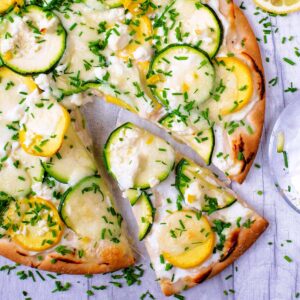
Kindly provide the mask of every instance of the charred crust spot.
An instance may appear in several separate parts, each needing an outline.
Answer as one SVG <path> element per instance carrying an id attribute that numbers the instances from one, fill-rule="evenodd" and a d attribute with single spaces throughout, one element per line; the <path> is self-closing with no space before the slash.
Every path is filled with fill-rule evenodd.
<path id="1" fill-rule="evenodd" d="M 16 253 L 21 256 L 25 257 L 29 256 L 27 254 L 22 252 L 18 250 L 17 249 Z"/>
<path id="2" fill-rule="evenodd" d="M 58 261 L 66 263 L 77 264 L 81 264 L 81 262 L 79 261 L 71 260 L 73 259 L 58 257 L 60 258 L 55 258 L 57 262 Z"/>
<path id="3" fill-rule="evenodd" d="M 254 69 L 259 75 L 261 80 L 260 85 L 260 99 L 264 99 L 263 98 L 265 94 L 266 89 L 265 88 L 265 81 L 263 71 L 260 69 L 255 61 L 248 53 L 244 52 L 242 53 L 247 56 L 251 61 L 253 65 Z"/>
<path id="4" fill-rule="evenodd" d="M 240 135 L 238 140 L 236 140 L 233 144 L 233 150 L 237 157 L 239 153 L 243 153 L 243 158 L 242 163 L 243 161 L 243 166 L 241 170 L 242 173 L 245 169 L 246 169 L 247 165 L 251 163 L 255 157 L 255 153 L 254 152 L 250 152 L 248 156 L 246 158 L 244 152 L 245 148 L 245 144 L 242 135 Z"/>
<path id="5" fill-rule="evenodd" d="M 226 260 L 233 252 L 238 244 L 238 240 L 240 232 L 240 229 L 236 229 L 231 235 L 229 239 L 230 240 L 227 240 L 225 247 L 228 249 L 226 253 L 222 255 L 219 261 L 222 262 Z"/>
<path id="6" fill-rule="evenodd" d="M 199 284 L 203 282 L 207 279 L 208 279 L 208 278 L 212 271 L 212 268 L 211 268 L 207 270 L 203 273 L 198 276 L 194 281 L 195 283 Z"/>

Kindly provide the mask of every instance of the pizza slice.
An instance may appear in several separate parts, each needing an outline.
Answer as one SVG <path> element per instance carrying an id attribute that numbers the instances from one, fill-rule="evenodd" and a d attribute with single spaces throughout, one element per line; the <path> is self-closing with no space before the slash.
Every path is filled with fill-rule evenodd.
<path id="1" fill-rule="evenodd" d="M 41 269 L 61 273 L 80 274 L 105 273 L 134 264 L 133 254 L 127 240 L 122 217 L 115 207 L 114 200 L 92 154 L 92 145 L 79 110 L 67 110 L 47 93 L 41 93 L 31 78 L 19 75 L 4 67 L 0 67 L 0 112 L 0 131 L 1 135 L 0 146 L 0 227 L 1 225 L 0 254 L 16 262 Z"/>
<path id="2" fill-rule="evenodd" d="M 153 266 L 164 294 L 169 295 L 174 294 L 203 282 L 219 273 L 247 250 L 267 228 L 268 222 L 251 208 L 231 190 L 226 186 L 209 170 L 198 165 L 183 155 L 176 152 L 172 146 L 164 140 L 131 123 L 125 123 L 111 133 L 105 145 L 104 152 L 105 165 L 112 177 L 116 179 L 123 194 L 130 202 L 138 227 L 138 234 L 139 240 L 144 240 Z"/>

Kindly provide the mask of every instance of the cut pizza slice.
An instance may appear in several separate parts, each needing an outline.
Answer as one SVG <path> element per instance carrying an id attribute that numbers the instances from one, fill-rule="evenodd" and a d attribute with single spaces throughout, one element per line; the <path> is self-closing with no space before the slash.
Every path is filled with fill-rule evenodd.
<path id="1" fill-rule="evenodd" d="M 48 94 L 39 92 L 31 79 L 14 73 L 6 68 L 0 68 L 0 74 L 7 74 L 0 83 L 0 89 L 6 97 L 1 97 L 0 102 L 1 111 L 0 130 L 2 138 L 0 142 L 0 225 L 1 229 L 0 254 L 16 262 L 41 269 L 60 273 L 81 274 L 105 273 L 134 264 L 134 257 L 127 239 L 122 216 L 116 209 L 113 197 L 93 157 L 91 144 L 86 142 L 90 140 L 79 110 L 67 110 Z"/>
<path id="2" fill-rule="evenodd" d="M 104 150 L 104 155 L 108 170 L 118 182 L 124 196 L 128 198 L 135 216 L 139 232 L 139 239 L 144 240 L 153 266 L 164 294 L 169 295 L 174 294 L 191 287 L 208 279 L 219 273 L 247 250 L 267 228 L 268 222 L 251 208 L 237 195 L 220 181 L 211 171 L 198 165 L 173 149 L 166 141 L 131 123 L 125 123 L 114 131 L 109 137 Z M 135 184 L 140 180 L 151 184 Z M 128 179 L 124 185 L 124 175 Z"/>

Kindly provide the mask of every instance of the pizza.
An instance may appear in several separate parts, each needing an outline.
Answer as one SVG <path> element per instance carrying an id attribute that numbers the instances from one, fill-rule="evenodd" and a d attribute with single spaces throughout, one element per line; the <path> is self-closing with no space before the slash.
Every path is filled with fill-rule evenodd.
<path id="1" fill-rule="evenodd" d="M 92 143 L 79 108 L 93 99 L 103 99 L 152 122 L 195 151 L 207 165 L 213 164 L 231 179 L 243 183 L 257 152 L 264 119 L 265 94 L 263 69 L 258 45 L 248 21 L 231 0 L 148 0 L 9 0 L 0 2 L 0 96 L 0 196 L 1 200 L 0 219 L 1 227 L 0 254 L 20 263 L 50 271 L 78 274 L 103 273 L 126 267 L 134 263 L 134 256 L 126 236 L 125 224 L 92 152 Z M 168 295 L 181 291 L 217 274 L 247 249 L 267 227 L 267 221 L 251 209 L 209 171 L 176 152 L 169 144 L 128 122 L 112 133 L 104 149 L 105 164 L 108 171 L 118 182 L 125 196 L 131 203 L 139 225 L 139 239 L 145 241 L 164 293 Z"/>
<path id="2" fill-rule="evenodd" d="M 132 123 L 125 123 L 112 132 L 107 141 L 104 148 L 104 157 L 107 170 L 118 183 L 121 190 L 130 203 L 139 228 L 138 240 L 144 240 L 154 269 L 164 294 L 169 295 L 175 294 L 202 282 L 214 276 L 220 272 L 246 251 L 267 228 L 268 222 L 247 205 L 240 197 L 227 187 L 209 170 L 200 166 L 185 156 L 176 152 L 169 143 Z"/>
<path id="3" fill-rule="evenodd" d="M 93 157 L 90 139 L 84 126 L 84 121 L 78 109 L 68 110 L 61 105 L 47 93 L 39 91 L 32 79 L 15 73 L 6 67 L 0 67 L 0 88 L 1 93 L 0 108 L 0 131 L 1 135 L 0 146 L 1 151 L 0 176 L 1 231 L 0 254 L 19 263 L 50 271 L 75 274 L 104 273 L 134 264 L 134 257 L 126 237 L 121 214 L 116 210 L 113 198 Z"/>

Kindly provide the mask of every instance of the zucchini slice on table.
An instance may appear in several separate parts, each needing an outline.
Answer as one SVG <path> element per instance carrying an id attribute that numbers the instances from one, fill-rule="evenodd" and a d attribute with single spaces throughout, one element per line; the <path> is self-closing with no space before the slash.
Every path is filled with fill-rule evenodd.
<path id="1" fill-rule="evenodd" d="M 3 62 L 6 66 L 18 73 L 23 74 L 36 74 L 48 72 L 61 58 L 66 48 L 66 33 L 57 16 L 51 12 L 45 11 L 40 7 L 32 5 L 23 8 L 19 13 L 12 12 L 2 18 L 0 25 L 0 55 Z"/>
<path id="2" fill-rule="evenodd" d="M 171 2 L 154 24 L 155 31 L 154 40 L 156 47 L 160 50 L 171 44 L 189 44 L 206 52 L 211 58 L 215 56 L 222 44 L 223 38 L 223 27 L 221 22 L 217 15 L 211 7 L 202 3 L 198 0 L 179 0 Z"/>
<path id="3" fill-rule="evenodd" d="M 199 210 L 209 213 L 210 214 L 218 210 L 226 208 L 230 206 L 237 201 L 236 197 L 223 187 L 216 182 L 212 180 L 210 171 L 205 169 L 186 159 L 182 159 L 178 164 L 176 168 L 176 186 L 179 191 L 187 204 L 192 205 L 190 206 L 196 205 Z"/>
<path id="4" fill-rule="evenodd" d="M 161 119 L 159 122 L 165 129 L 169 130 L 169 132 L 190 145 L 195 152 L 202 158 L 207 165 L 210 165 L 211 163 L 215 142 L 214 131 L 212 125 L 207 120 L 203 120 L 198 116 L 196 121 L 189 122 L 189 117 L 182 119 L 182 117 L 177 115 L 172 112 Z"/>
<path id="5" fill-rule="evenodd" d="M 48 174 L 53 177 L 57 180 L 63 183 L 67 183 L 72 182 L 76 183 L 81 179 L 88 176 L 93 175 L 97 172 L 97 166 L 90 153 L 83 144 L 74 129 L 71 123 L 66 133 L 61 147 L 57 153 L 48 161 L 43 163 L 43 165 Z"/>
<path id="6" fill-rule="evenodd" d="M 74 186 L 67 190 L 60 204 L 59 210 L 62 218 L 66 225 L 79 235 L 82 237 L 86 237 L 96 241 L 99 240 L 109 240 L 115 243 L 120 236 L 121 220 L 120 215 L 116 213 L 112 205 L 111 197 L 107 188 L 102 178 L 96 176 L 92 176 L 83 179 Z M 111 206 L 107 205 L 111 202 Z"/>
<path id="7" fill-rule="evenodd" d="M 126 190 L 131 188 L 142 189 L 146 189 L 154 186 L 166 179 L 173 168 L 175 159 L 175 151 L 167 142 L 159 138 L 131 123 L 125 123 L 114 131 L 112 132 L 105 145 L 104 150 L 104 156 L 106 167 L 109 172 L 118 182 L 121 189 Z"/>
<path id="8" fill-rule="evenodd" d="M 124 3 L 120 0 L 85 0 L 84 3 L 89 7 L 96 9 L 113 8 L 119 7 L 123 5 L 121 4 Z"/>
<path id="9" fill-rule="evenodd" d="M 145 192 L 142 192 L 142 193 L 137 200 L 133 207 L 133 211 L 135 215 L 138 225 L 139 232 L 138 237 L 140 241 L 143 240 L 150 231 L 154 220 L 154 209 L 151 202 L 149 195 Z"/>
<path id="10" fill-rule="evenodd" d="M 196 48 L 186 45 L 180 45 L 174 44 L 164 49 L 153 58 L 148 76 L 148 78 L 156 78 L 156 83 L 149 85 L 156 98 L 165 106 L 172 111 L 178 109 L 183 112 L 187 112 L 198 106 L 209 98 L 214 87 L 215 73 L 214 67 L 206 53 Z"/>

